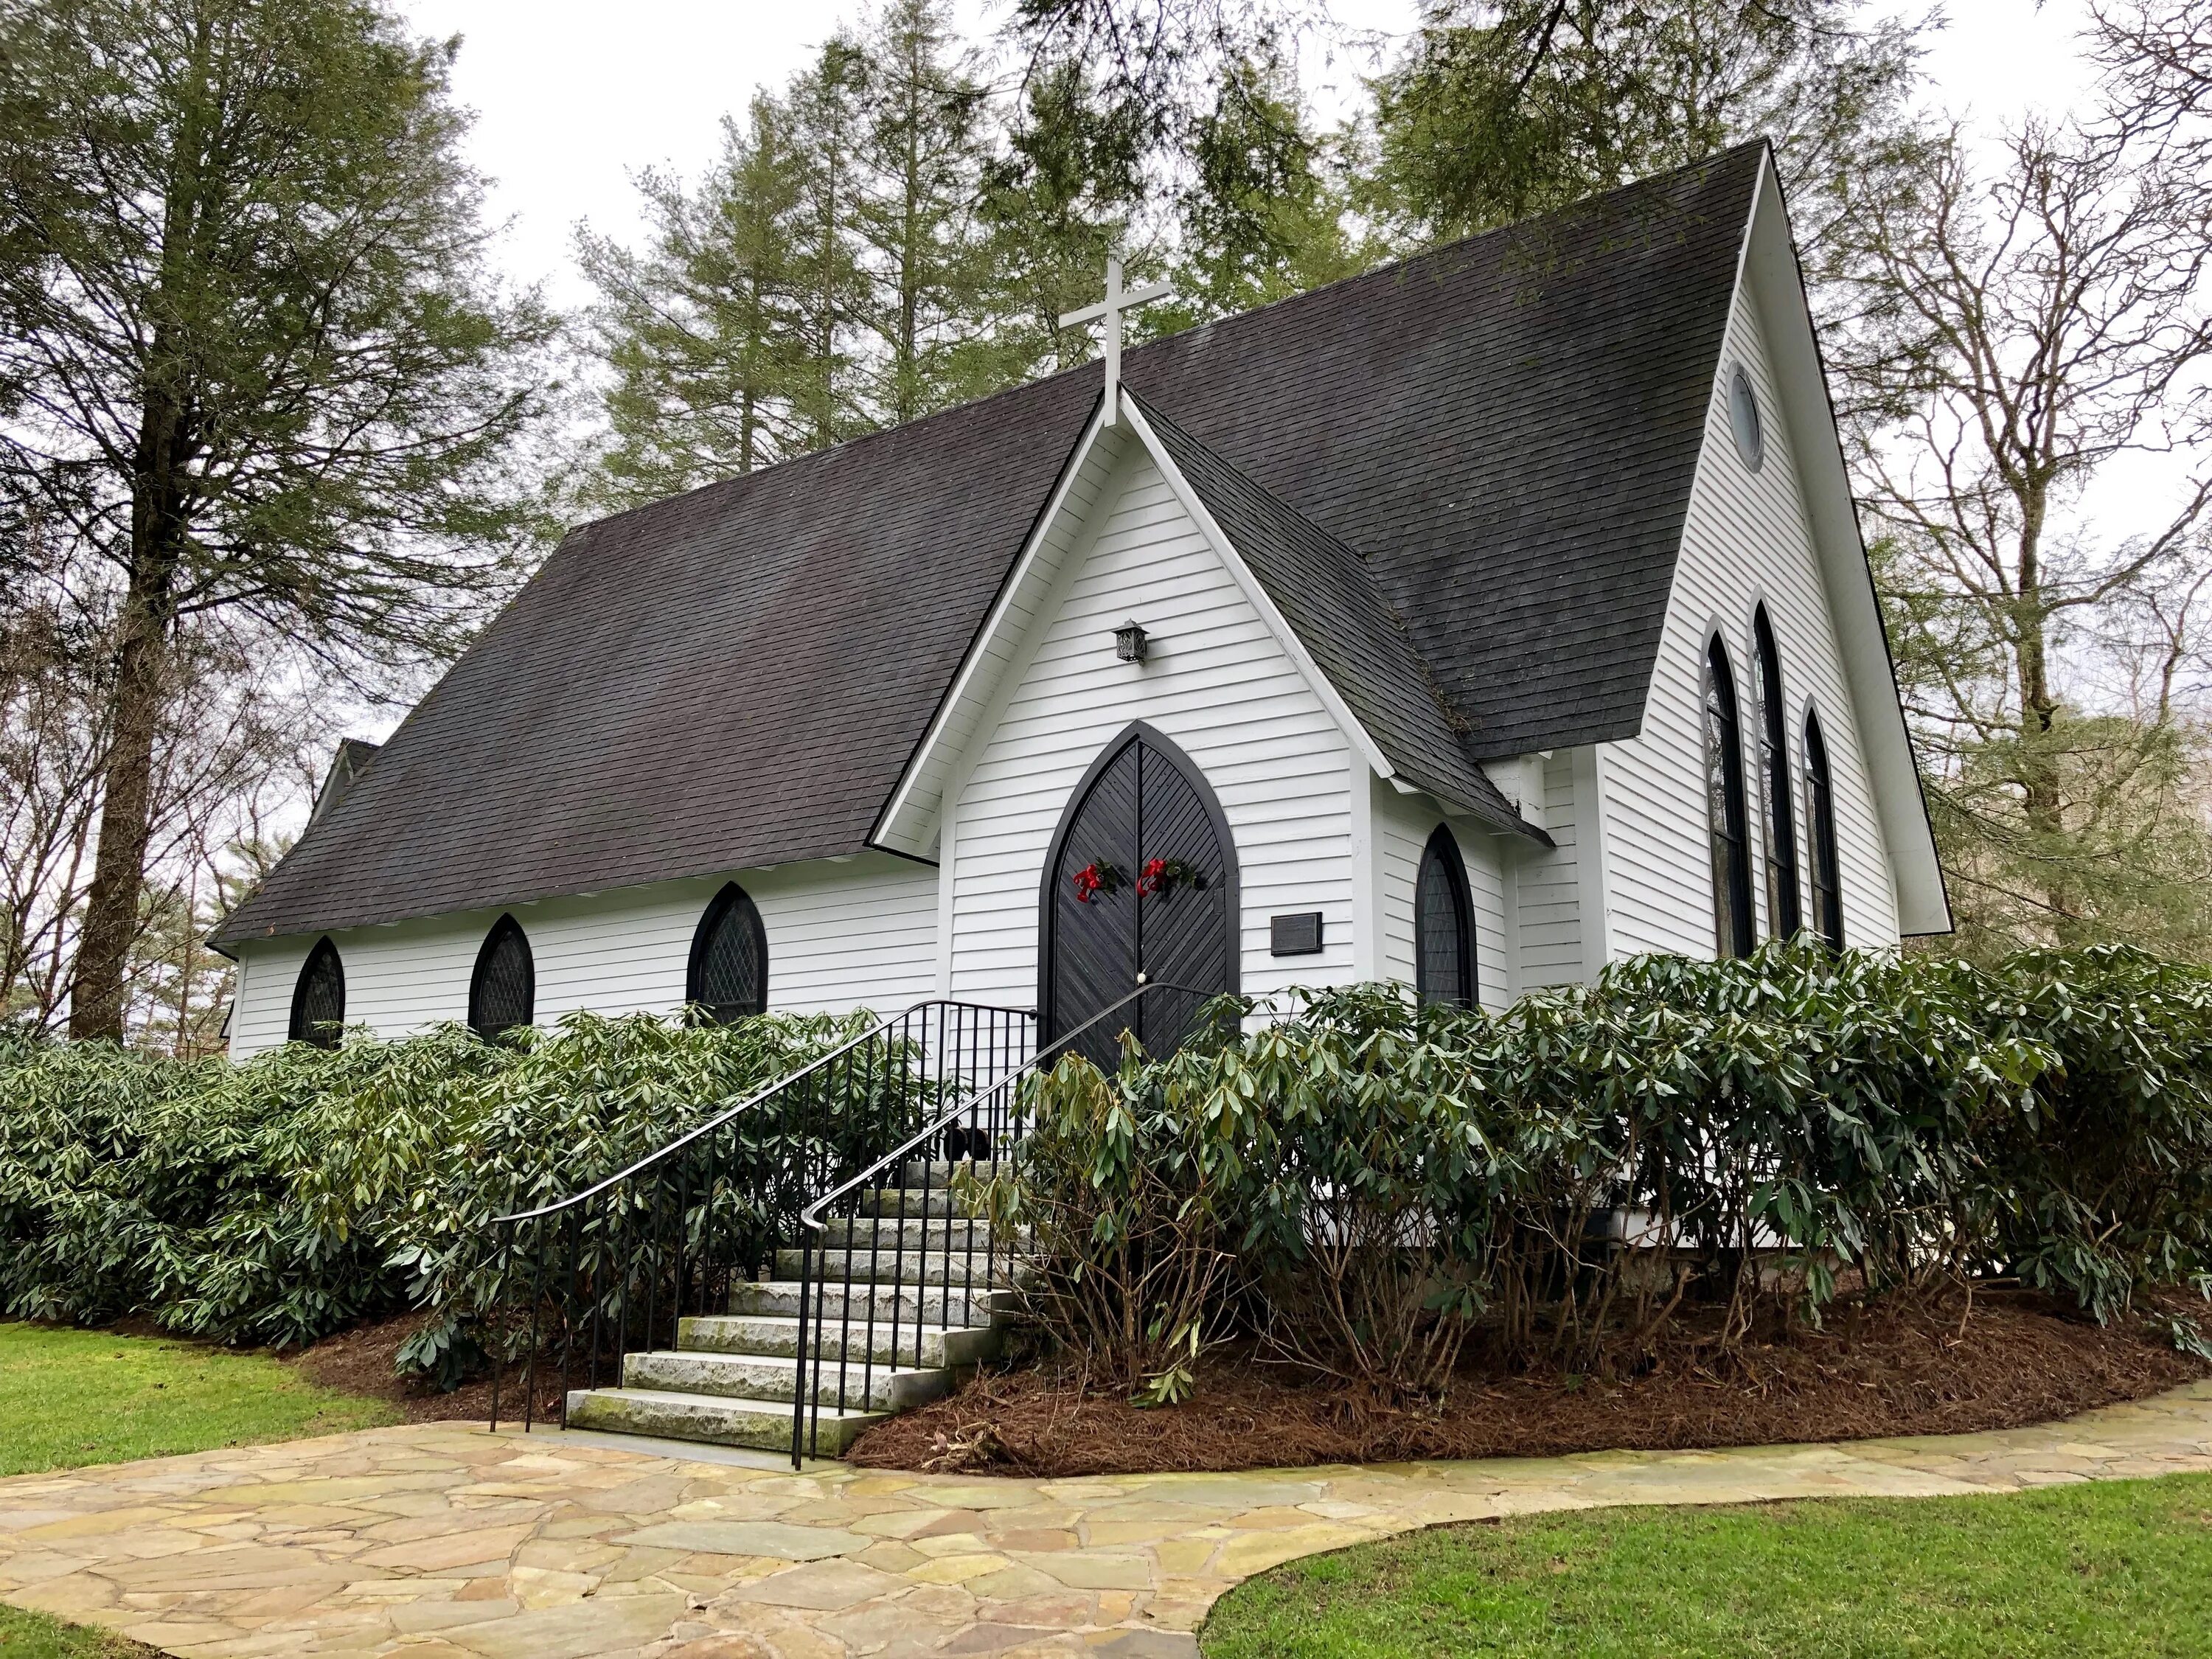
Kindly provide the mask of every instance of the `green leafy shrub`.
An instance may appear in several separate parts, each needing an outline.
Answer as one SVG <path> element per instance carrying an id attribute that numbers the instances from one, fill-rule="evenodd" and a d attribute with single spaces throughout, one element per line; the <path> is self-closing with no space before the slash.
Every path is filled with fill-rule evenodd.
<path id="1" fill-rule="evenodd" d="M 474 1358 L 479 1335 L 517 1290 L 492 1218 L 563 1196 L 612 1174 L 866 1028 L 868 1018 L 763 1016 L 728 1028 L 574 1013 L 549 1031 L 488 1044 L 453 1026 L 397 1042 L 353 1040 L 331 1051 L 295 1043 L 243 1063 L 167 1061 L 99 1044 L 10 1044 L 0 1055 L 0 1306 L 14 1316 L 90 1323 L 137 1311 L 174 1330 L 227 1342 L 283 1346 L 310 1341 L 366 1316 L 416 1306 L 437 1311 L 402 1362 L 453 1383 Z M 793 1127 L 767 1113 L 743 1135 L 764 1162 L 790 1161 Z M 759 1206 L 765 1237 L 767 1188 L 734 1182 L 706 1201 Z"/>
<path id="2" fill-rule="evenodd" d="M 1033 1117 L 1020 1162 L 1022 1178 L 996 1180 L 981 1194 L 994 1224 L 1027 1237 L 1036 1274 L 1025 1299 L 1069 1349 L 1084 1356 L 1103 1381 L 1158 1403 L 1173 1403 L 1191 1386 L 1191 1362 L 1212 1333 L 1207 1328 L 1227 1290 L 1239 1221 L 1232 1203 L 1243 1188 L 1240 1141 L 1183 1106 L 1126 1034 L 1121 1073 L 1110 1080 L 1079 1054 L 1066 1054 L 1029 1094 Z"/>
<path id="3" fill-rule="evenodd" d="M 2181 1285 L 2212 1291 L 2212 975 L 2130 951 L 2108 950 L 2075 955 L 2038 954 L 2017 958 L 2005 976 L 2003 1015 L 2021 1042 L 2041 1044 L 2051 1061 L 2013 1111 L 1986 1123 L 1976 1146 L 1991 1177 L 1979 1186 L 1976 1232 L 1988 1257 L 2034 1285 L 2070 1295 L 2102 1320 L 2125 1308 L 2139 1287 Z"/>
<path id="4" fill-rule="evenodd" d="M 2017 957 L 1992 970 L 1936 959 L 1773 946 L 1741 963 L 1649 957 L 1610 968 L 1595 985 L 1530 994 L 1501 1013 L 1420 1008 L 1391 987 L 1358 987 L 1221 1006 L 1221 1036 L 1161 1059 L 1128 1047 L 1113 1076 L 1071 1058 L 1032 1083 L 1020 1180 L 988 1195 L 997 1214 L 1032 1231 L 1041 1280 L 1032 1302 L 1050 1334 L 1115 1382 L 1154 1400 L 1176 1396 L 1206 1341 L 1242 1333 L 1301 1364 L 1405 1395 L 1440 1389 L 1468 1343 L 1588 1370 L 1631 1359 L 1692 1307 L 1724 1348 L 1765 1321 L 1816 1318 L 1838 1292 L 2014 1276 L 2111 1319 L 2149 1286 L 2212 1286 L 2212 976 L 2121 949 Z M 179 1331 L 230 1342 L 292 1345 L 401 1307 L 433 1312 L 402 1361 L 451 1383 L 495 1341 L 510 1354 L 526 1335 L 526 1246 L 489 1221 L 583 1190 L 858 1034 L 867 1020 L 767 1016 L 726 1028 L 574 1014 L 553 1030 L 488 1045 L 453 1027 L 399 1042 L 289 1047 L 235 1066 L 0 1036 L 0 1308 L 15 1316 L 94 1323 L 137 1311 Z M 764 1255 L 823 1177 L 922 1124 L 938 1103 L 916 1093 L 890 1043 L 840 1062 L 840 1116 L 799 1089 L 739 1118 L 713 1147 L 710 1177 L 647 1185 L 592 1210 L 556 1242 L 596 1330 L 684 1271 L 710 1234 L 734 1267 Z"/>
<path id="5" fill-rule="evenodd" d="M 1235 1003 L 1243 1029 L 1224 1043 L 1157 1060 L 1132 1052 L 1112 1079 L 1071 1060 L 1038 1086 L 1024 1179 L 1061 1213 L 1098 1226 L 1041 1225 L 1053 1283 L 1085 1289 L 1039 1302 L 1048 1331 L 1064 1344 L 1097 1349 L 1097 1330 L 1246 1332 L 1308 1366 L 1417 1395 L 1441 1388 L 1468 1340 L 1587 1370 L 1644 1351 L 1687 1305 L 1712 1310 L 1711 1340 L 1730 1349 L 1763 1320 L 1817 1318 L 1844 1279 L 1868 1294 L 1934 1281 L 2016 1276 L 2110 1319 L 2146 1287 L 2212 1283 L 2212 976 L 2119 949 L 2019 957 L 1990 972 L 1962 963 L 1795 946 L 1723 963 L 1649 957 L 1609 969 L 1596 984 L 1528 995 L 1500 1014 L 1418 1008 L 1401 991 L 1371 986 Z M 1174 1236 L 1196 1213 L 1231 1258 L 1206 1276 L 1206 1304 L 1193 1309 L 1185 1273 L 1165 1297 L 1111 1255 L 1128 1240 Z"/>

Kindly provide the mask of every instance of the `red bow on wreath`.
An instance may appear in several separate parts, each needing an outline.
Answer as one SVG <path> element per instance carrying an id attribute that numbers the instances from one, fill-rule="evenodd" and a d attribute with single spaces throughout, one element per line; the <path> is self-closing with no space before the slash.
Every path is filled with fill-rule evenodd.
<path id="1" fill-rule="evenodd" d="M 1182 886 L 1201 891 L 1206 884 L 1204 874 L 1183 860 L 1155 857 L 1146 862 L 1134 885 L 1139 898 L 1166 894 Z M 1095 860 L 1073 873 L 1071 879 L 1077 902 L 1089 905 L 1097 896 L 1116 893 L 1123 884 L 1123 875 L 1113 863 Z"/>
<path id="2" fill-rule="evenodd" d="M 1088 904 L 1100 893 L 1109 895 L 1120 890 L 1122 881 L 1121 874 L 1113 864 L 1101 860 L 1093 860 L 1074 873 L 1072 879 L 1075 897 L 1079 902 Z"/>
<path id="3" fill-rule="evenodd" d="M 1183 860 L 1155 857 L 1146 862 L 1136 884 L 1136 890 L 1139 896 L 1167 893 L 1180 886 L 1187 886 L 1195 890 L 1203 890 L 1206 881 L 1202 874 Z"/>

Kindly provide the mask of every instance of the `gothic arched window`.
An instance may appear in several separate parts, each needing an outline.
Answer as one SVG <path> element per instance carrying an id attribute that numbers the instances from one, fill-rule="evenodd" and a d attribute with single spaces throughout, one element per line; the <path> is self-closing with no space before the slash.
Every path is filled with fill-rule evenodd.
<path id="1" fill-rule="evenodd" d="M 1472 1007 L 1476 1000 L 1471 898 L 1462 856 L 1448 826 L 1439 825 L 1429 840 L 1420 860 L 1415 892 L 1416 969 L 1418 994 L 1422 1002 Z"/>
<path id="2" fill-rule="evenodd" d="M 509 1030 L 532 1024 L 534 1008 L 534 965 L 531 947 L 522 929 L 511 915 L 502 915 L 490 930 L 478 955 L 471 984 L 467 1023 L 473 1032 L 485 1040 L 496 1038 Z"/>
<path id="3" fill-rule="evenodd" d="M 1733 675 L 1724 646 L 1717 635 L 1709 644 L 1703 702 L 1707 799 L 1717 950 L 1722 957 L 1749 955 L 1754 945 L 1739 706 Z"/>
<path id="4" fill-rule="evenodd" d="M 687 971 L 686 998 L 708 1021 L 725 1024 L 765 1010 L 768 982 L 768 951 L 763 924 L 755 903 L 738 884 L 726 884 L 707 908 L 694 935 Z"/>
<path id="5" fill-rule="evenodd" d="M 288 1041 L 304 1042 L 325 1049 L 339 1046 L 345 1014 L 345 980 L 342 960 L 332 941 L 325 935 L 311 951 L 295 981 L 290 1006 Z"/>
<path id="6" fill-rule="evenodd" d="M 1792 787 L 1788 757 L 1786 711 L 1777 647 L 1764 605 L 1755 611 L 1753 625 L 1759 706 L 1759 777 L 1764 798 L 1764 826 L 1769 928 L 1774 936 L 1786 939 L 1799 931 L 1802 924 Z"/>
<path id="7" fill-rule="evenodd" d="M 1820 938 L 1838 950 L 1844 945 L 1837 841 L 1830 763 L 1817 713 L 1808 711 L 1804 732 L 1806 790 L 1810 846 L 1812 925 Z"/>

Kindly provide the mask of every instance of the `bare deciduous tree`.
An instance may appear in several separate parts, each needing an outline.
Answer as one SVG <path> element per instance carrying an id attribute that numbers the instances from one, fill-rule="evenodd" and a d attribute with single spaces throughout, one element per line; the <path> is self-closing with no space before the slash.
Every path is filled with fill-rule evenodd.
<path id="1" fill-rule="evenodd" d="M 2140 102 L 2126 74 L 2114 74 L 2108 107 L 2084 121 L 2023 123 L 1985 161 L 1960 131 L 1929 148 L 1915 199 L 1860 220 L 1868 260 L 1846 283 L 1850 322 L 1832 341 L 1863 495 L 1892 602 L 1908 698 L 1936 771 L 1931 784 L 1954 877 L 1980 891 L 2010 941 L 2107 934 L 2159 874 L 2157 860 L 2203 829 L 2184 811 L 2192 738 L 2179 704 L 2207 598 L 2203 532 L 2212 495 L 2202 375 L 2212 359 L 2212 185 L 2173 120 Z M 2114 535 L 2083 514 L 2084 493 L 2118 457 L 2166 456 L 2179 486 L 2133 533 Z M 2115 672 L 2132 703 L 2104 695 Z"/>
<path id="2" fill-rule="evenodd" d="M 163 708 L 148 785 L 145 880 L 128 936 L 121 982 L 127 1034 L 155 1046 L 205 1046 L 228 984 L 228 965 L 200 943 L 239 872 L 252 868 L 271 813 L 300 799 L 325 744 L 295 663 L 287 663 L 281 640 L 222 638 L 202 626 L 174 635 L 164 656 Z M 45 567 L 37 586 L 0 620 L 0 1019 L 52 1030 L 66 1018 L 90 892 L 105 774 L 113 738 L 114 599 L 102 589 L 75 593 Z"/>
<path id="3" fill-rule="evenodd" d="M 2133 111 L 2136 120 L 2153 129 L 2180 136 L 2202 155 L 2212 134 L 2189 130 L 2212 115 L 2212 0 L 2104 0 L 2092 8 L 2096 55 Z"/>

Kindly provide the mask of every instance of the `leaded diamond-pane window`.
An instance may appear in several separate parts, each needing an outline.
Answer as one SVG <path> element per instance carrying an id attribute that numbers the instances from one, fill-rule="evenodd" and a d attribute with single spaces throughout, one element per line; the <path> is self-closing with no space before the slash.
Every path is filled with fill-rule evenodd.
<path id="1" fill-rule="evenodd" d="M 532 1022 L 534 1005 L 534 963 L 526 934 L 511 916 L 502 916 L 490 931 L 478 957 L 471 983 L 468 1024 L 478 1036 L 489 1040 Z"/>
<path id="2" fill-rule="evenodd" d="M 690 957 L 686 997 L 705 1019 L 725 1024 L 765 1010 L 768 977 L 768 952 L 763 924 L 755 904 L 738 884 L 726 884 L 708 906 L 696 933 Z"/>
<path id="3" fill-rule="evenodd" d="M 1422 1001 L 1469 1007 L 1475 1000 L 1470 898 L 1463 860 L 1448 827 L 1439 826 L 1425 847 L 1418 873 L 1415 898 L 1417 989 Z"/>
<path id="4" fill-rule="evenodd" d="M 325 936 L 311 951 L 295 984 L 287 1040 L 304 1042 L 320 1048 L 335 1048 L 340 1042 L 345 1012 L 345 981 L 342 961 L 332 940 Z"/>

